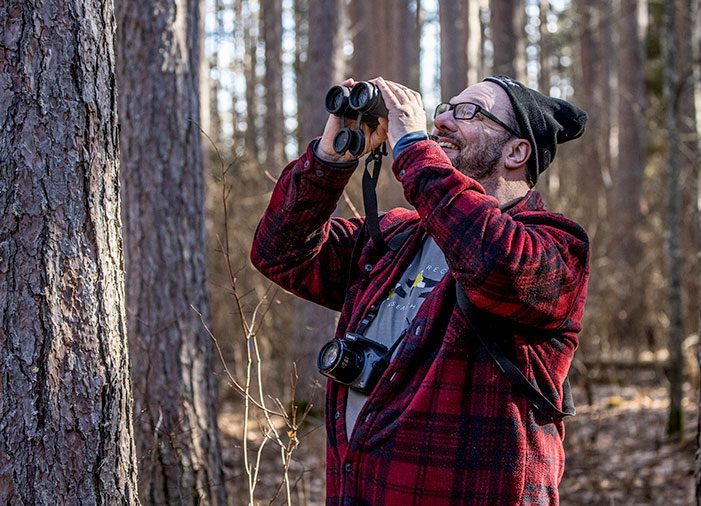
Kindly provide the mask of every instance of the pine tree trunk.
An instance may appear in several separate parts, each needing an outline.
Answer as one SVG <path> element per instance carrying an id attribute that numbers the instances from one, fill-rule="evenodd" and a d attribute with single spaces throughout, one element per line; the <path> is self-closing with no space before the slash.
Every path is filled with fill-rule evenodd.
<path id="1" fill-rule="evenodd" d="M 307 4 L 308 8 L 308 38 L 307 55 L 302 74 L 298 76 L 300 82 L 299 97 L 299 126 L 301 133 L 300 153 L 313 138 L 321 135 L 328 116 L 323 103 L 328 89 L 342 80 L 343 72 L 343 60 L 341 56 L 342 34 L 341 28 L 343 4 L 343 0 L 309 0 Z M 334 336 L 336 313 L 324 307 L 299 299 L 295 301 L 295 348 L 292 354 L 292 359 L 296 364 L 299 377 L 295 400 L 305 403 L 313 400 L 318 407 L 323 404 L 323 392 L 312 385 L 318 384 L 321 378 L 316 367 L 317 354 L 323 344 Z"/>
<path id="2" fill-rule="evenodd" d="M 10 0 L 0 3 L 3 42 L 0 46 L 0 214 L 0 371 L 0 503 L 36 505 L 75 504 L 137 504 L 136 465 L 132 427 L 132 407 L 124 307 L 118 171 L 118 134 L 115 98 L 112 3 L 92 0 L 45 1 L 38 3 Z"/>
<path id="3" fill-rule="evenodd" d="M 407 0 L 402 0 L 398 7 L 397 23 L 400 28 L 399 44 L 399 53 L 397 58 L 398 66 L 398 81 L 413 89 L 418 91 L 420 87 L 420 35 L 421 31 L 420 24 L 420 2 L 416 2 L 416 11 L 412 11 L 410 6 L 411 2 Z"/>
<path id="4" fill-rule="evenodd" d="M 480 0 L 463 0 L 468 18 L 468 85 L 477 82 L 485 77 L 482 62 L 482 41 Z"/>
<path id="5" fill-rule="evenodd" d="M 443 0 L 439 5 L 441 61 L 441 71 L 440 75 L 441 95 L 446 102 L 467 87 L 468 65 L 468 47 L 469 29 L 467 7 L 465 0 Z"/>
<path id="6" fill-rule="evenodd" d="M 221 456 L 219 447 L 216 412 L 216 385 L 212 370 L 212 345 L 197 311 L 208 318 L 206 290 L 203 169 L 199 127 L 198 78 L 200 43 L 198 28 L 199 0 L 172 0 L 161 2 L 157 11 L 149 2 L 122 0 L 117 3 L 118 37 L 118 68 L 122 154 L 123 220 L 127 283 L 128 330 L 132 354 L 136 420 L 137 451 L 140 459 L 140 496 L 146 504 L 225 504 Z"/>
<path id="7" fill-rule="evenodd" d="M 644 54 L 642 30 L 638 22 L 639 0 L 622 0 L 619 18 L 618 67 L 618 152 L 617 167 L 613 174 L 613 182 L 611 207 L 612 225 L 614 231 L 626 231 L 613 244 L 612 256 L 620 277 L 615 282 L 617 306 L 614 310 L 613 338 L 628 339 L 632 343 L 640 343 L 638 336 L 643 334 L 643 325 L 646 320 L 643 292 L 644 274 L 640 272 L 641 248 L 639 236 L 643 219 L 641 208 L 643 178 L 646 161 L 644 129 L 638 126 L 645 124 L 644 113 L 646 101 L 644 87 Z"/>
<path id="8" fill-rule="evenodd" d="M 283 99 L 282 84 L 282 0 L 262 0 L 260 4 L 261 12 L 261 25 L 265 49 L 265 73 L 264 77 L 265 97 L 265 120 L 264 129 L 265 133 L 264 156 L 267 166 L 274 171 L 282 171 L 285 155 L 284 151 L 285 137 L 284 120 L 282 104 Z"/>
<path id="9" fill-rule="evenodd" d="M 256 94 L 256 87 L 259 80 L 256 69 L 258 60 L 257 55 L 257 44 L 258 40 L 257 23 L 256 17 L 251 12 L 251 2 L 247 1 L 247 15 L 244 24 L 244 74 L 246 86 L 245 92 L 246 106 L 246 120 L 245 143 L 246 152 L 252 161 L 257 162 L 260 160 L 260 151 L 258 145 L 258 98 Z"/>
<path id="10" fill-rule="evenodd" d="M 341 26 L 343 5 L 343 0 L 308 0 L 308 23 L 309 29 L 308 36 L 307 57 L 302 69 L 302 73 L 298 77 L 300 83 L 299 96 L 299 127 L 301 131 L 301 140 L 300 153 L 313 138 L 321 135 L 328 116 L 324 106 L 324 99 L 329 88 L 343 79 L 342 36 Z"/>
<path id="11" fill-rule="evenodd" d="M 524 35 L 525 7 L 521 1 L 515 0 L 490 0 L 489 4 L 491 15 L 490 25 L 494 51 L 493 73 L 497 75 L 504 74 L 522 80 L 525 74 L 525 58 Z"/>
<path id="12" fill-rule="evenodd" d="M 667 223 L 665 239 L 665 251 L 667 270 L 669 334 L 669 358 L 670 406 L 667 425 L 667 434 L 673 438 L 681 438 L 684 424 L 682 405 L 683 367 L 683 333 L 681 271 L 682 260 L 680 243 L 681 233 L 681 202 L 682 198 L 680 180 L 678 106 L 679 102 L 678 89 L 678 77 L 675 56 L 676 25 L 675 20 L 675 2 L 667 2 L 664 7 L 663 56 L 664 73 L 663 90 L 666 114 L 668 183 L 667 200 Z"/>

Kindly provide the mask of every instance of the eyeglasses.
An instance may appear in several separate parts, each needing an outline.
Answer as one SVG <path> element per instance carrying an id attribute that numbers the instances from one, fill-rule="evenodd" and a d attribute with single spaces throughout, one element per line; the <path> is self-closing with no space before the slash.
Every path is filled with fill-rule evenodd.
<path id="1" fill-rule="evenodd" d="M 441 103 L 436 107 L 433 118 L 436 119 L 439 115 L 451 110 L 453 111 L 453 118 L 457 120 L 471 120 L 478 114 L 480 114 L 491 120 L 501 126 L 510 133 L 518 138 L 522 138 L 521 134 L 499 119 L 488 111 L 487 111 L 477 104 L 470 102 L 463 102 L 454 104 L 446 103 Z"/>

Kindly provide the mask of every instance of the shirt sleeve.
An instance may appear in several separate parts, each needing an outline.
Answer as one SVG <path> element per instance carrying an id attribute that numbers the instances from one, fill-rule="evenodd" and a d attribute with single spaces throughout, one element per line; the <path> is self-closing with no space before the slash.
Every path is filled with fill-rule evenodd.
<path id="1" fill-rule="evenodd" d="M 394 159 L 398 158 L 403 151 L 408 147 L 416 142 L 428 139 L 428 134 L 424 131 L 414 131 L 404 135 L 398 140 L 393 149 L 393 157 Z"/>
<path id="2" fill-rule="evenodd" d="M 340 310 L 344 299 L 353 248 L 362 226 L 362 219 L 344 219 L 332 216 L 344 188 L 357 166 L 357 162 L 328 163 L 315 156 L 314 150 L 316 142 L 312 142 L 302 156 L 285 167 L 273 191 L 270 202 L 255 232 L 250 259 L 256 268 L 275 283 L 297 295 L 334 310 Z"/>
<path id="3" fill-rule="evenodd" d="M 498 201 L 485 193 L 479 183 L 454 169 L 444 152 L 432 141 L 422 141 L 409 146 L 393 164 L 393 171 L 402 184 L 406 198 L 417 210 L 423 224 L 442 250 L 455 277 L 463 286 L 471 302 L 478 308 L 527 326 L 545 329 L 557 329 L 571 317 L 580 319 L 582 314 L 572 315 L 573 311 L 582 311 L 588 276 L 588 238 L 580 226 L 556 213 L 549 213 L 544 210 L 518 213 L 515 218 L 500 210 Z"/>

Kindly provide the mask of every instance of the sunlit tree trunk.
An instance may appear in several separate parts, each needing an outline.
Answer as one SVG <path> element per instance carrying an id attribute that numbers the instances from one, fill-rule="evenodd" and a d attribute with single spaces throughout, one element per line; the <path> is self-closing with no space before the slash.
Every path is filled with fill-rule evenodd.
<path id="1" fill-rule="evenodd" d="M 468 52 L 469 21 L 467 9 L 468 5 L 465 0 L 443 0 L 439 5 L 440 33 L 441 63 L 440 83 L 441 89 L 441 95 L 445 101 L 457 95 L 467 86 L 468 68 Z"/>
<path id="2" fill-rule="evenodd" d="M 481 0 L 463 0 L 467 7 L 468 19 L 468 83 L 473 84 L 486 77 L 483 65 L 482 42 Z"/>
<path id="3" fill-rule="evenodd" d="M 156 11 L 150 3 L 137 0 L 119 0 L 117 4 L 118 38 L 118 77 L 121 121 L 123 212 L 129 338 L 132 352 L 137 445 L 140 462 L 140 497 L 148 504 L 225 504 L 221 455 L 219 447 L 216 411 L 216 385 L 212 370 L 212 343 L 203 326 L 209 316 L 206 292 L 203 173 L 199 121 L 198 77 L 200 45 L 198 0 L 171 0 L 162 2 Z"/>
<path id="4" fill-rule="evenodd" d="M 73 0 L 34 2 L 10 0 L 0 3 L 2 43 L 0 47 L 0 289 L 0 504 L 18 505 L 95 504 L 137 504 L 136 460 L 132 426 L 132 403 L 126 335 L 118 173 L 119 163 L 113 36 L 113 5 L 111 1 Z"/>

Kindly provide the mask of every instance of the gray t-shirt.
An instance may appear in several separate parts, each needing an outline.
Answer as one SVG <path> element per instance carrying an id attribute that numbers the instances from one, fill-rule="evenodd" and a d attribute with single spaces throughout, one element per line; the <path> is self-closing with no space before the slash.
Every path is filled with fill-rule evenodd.
<path id="1" fill-rule="evenodd" d="M 428 295 L 441 280 L 448 270 L 448 266 L 443 253 L 433 239 L 429 235 L 397 284 L 391 290 L 387 297 L 381 304 L 377 315 L 367 328 L 365 334 L 367 338 L 380 343 L 390 348 L 399 337 L 403 331 L 409 327 L 419 308 Z M 346 410 L 346 425 L 347 435 L 349 440 L 358 416 L 368 397 L 353 390 L 349 389 Z"/>

